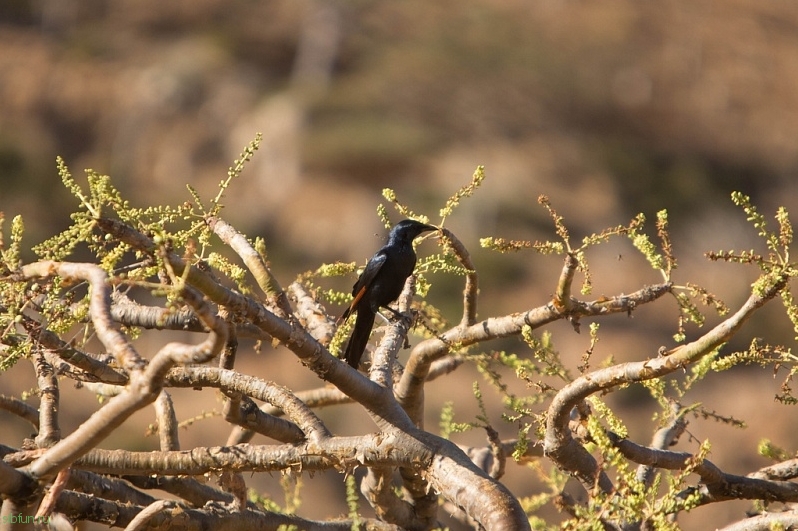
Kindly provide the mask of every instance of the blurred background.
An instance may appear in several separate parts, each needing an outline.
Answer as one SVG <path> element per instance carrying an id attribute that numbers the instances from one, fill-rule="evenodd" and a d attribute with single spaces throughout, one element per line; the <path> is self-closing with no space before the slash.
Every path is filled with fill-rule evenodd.
<path id="1" fill-rule="evenodd" d="M 443 200 L 468 181 L 477 164 L 486 166 L 486 184 L 446 224 L 470 248 L 482 279 L 481 318 L 544 305 L 553 291 L 562 260 L 528 253 L 501 256 L 478 249 L 478 238 L 555 239 L 549 217 L 535 200 L 545 193 L 566 222 L 575 241 L 644 212 L 651 221 L 659 209 L 668 208 L 679 267 L 674 281 L 701 283 L 735 308 L 745 299 L 757 271 L 738 266 L 713 264 L 702 258 L 705 250 L 762 248 L 743 215 L 728 199 L 733 189 L 749 194 L 769 219 L 779 204 L 798 211 L 798 4 L 790 0 L 607 1 L 593 4 L 574 0 L 300 1 L 6 0 L 0 4 L 0 207 L 7 219 L 22 213 L 29 245 L 64 229 L 76 204 L 57 178 L 55 156 L 62 156 L 80 183 L 84 167 L 109 175 L 135 206 L 188 201 L 187 182 L 209 200 L 246 143 L 262 132 L 262 147 L 228 194 L 223 216 L 243 233 L 266 238 L 272 262 L 283 284 L 323 261 L 364 261 L 381 244 L 384 232 L 375 213 L 384 187 L 395 188 L 400 199 L 435 222 Z M 705 421 L 694 422 L 679 448 L 694 451 L 703 438 L 716 440 L 711 459 L 729 473 L 747 473 L 768 463 L 754 451 L 761 436 L 794 451 L 798 441 L 789 409 L 772 401 L 779 384 L 769 371 L 739 369 L 712 377 L 689 399 L 749 422 L 743 431 Z M 594 355 L 625 361 L 653 356 L 660 345 L 671 346 L 678 311 L 666 301 L 633 315 L 602 320 L 602 340 Z M 593 297 L 629 292 L 662 280 L 626 242 L 619 239 L 588 254 L 595 283 Z M 285 351 L 267 349 L 243 362 L 250 372 L 302 389 L 320 384 Z M 321 518 L 345 512 L 341 477 L 331 472 L 306 481 L 304 516 Z M 653 404 L 632 388 L 606 398 L 629 419 L 632 436 L 645 443 L 653 431 Z M 734 348 L 746 348 L 752 336 L 792 346 L 794 333 L 776 303 L 747 325 Z M 748 503 L 714 506 L 679 519 L 688 529 L 740 519 Z M 158 441 L 142 436 L 151 415 L 141 413 L 102 446 L 154 448 Z M 589 342 L 566 325 L 553 325 L 554 341 L 573 371 Z M 184 446 L 223 444 L 218 416 L 186 431 Z M 456 279 L 442 279 L 431 297 L 457 321 L 461 286 Z M 472 420 L 478 409 L 468 390 L 478 371 L 466 367 L 459 376 L 465 394 L 455 400 L 458 421 Z M 74 389 L 76 409 L 62 414 L 65 433 L 97 406 L 94 398 Z M 532 471 L 509 466 L 508 483 L 522 496 L 541 491 Z M 351 406 L 322 413 L 337 433 L 358 433 Z M 441 401 L 451 399 L 451 385 L 430 385 L 428 427 L 434 428 Z M 17 394 L 35 384 L 28 366 L 14 368 L 24 379 L 0 378 L 0 391 Z M 221 406 L 191 391 L 176 391 L 189 397 L 184 419 Z M 276 478 L 253 478 L 253 486 L 280 496 Z M 483 432 L 454 436 L 462 444 L 484 444 Z M 501 404 L 496 393 L 488 400 L 498 426 Z M 516 341 L 486 346 L 524 352 Z M 436 252 L 434 243 L 423 243 L 420 254 Z M 513 436 L 516 427 L 502 424 L 502 435 Z M 0 417 L 23 432 L 14 418 Z M 153 349 L 164 340 L 154 335 Z"/>

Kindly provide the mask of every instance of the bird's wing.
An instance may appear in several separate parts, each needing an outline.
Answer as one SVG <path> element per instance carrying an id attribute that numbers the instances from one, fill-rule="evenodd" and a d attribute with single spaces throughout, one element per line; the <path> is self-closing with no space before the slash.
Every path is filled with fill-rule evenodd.
<path id="1" fill-rule="evenodd" d="M 354 285 L 352 293 L 353 299 L 349 307 L 344 312 L 338 321 L 343 323 L 355 309 L 360 300 L 363 298 L 367 290 L 374 280 L 377 274 L 387 260 L 387 255 L 381 252 L 377 252 L 368 262 L 365 268 Z"/>

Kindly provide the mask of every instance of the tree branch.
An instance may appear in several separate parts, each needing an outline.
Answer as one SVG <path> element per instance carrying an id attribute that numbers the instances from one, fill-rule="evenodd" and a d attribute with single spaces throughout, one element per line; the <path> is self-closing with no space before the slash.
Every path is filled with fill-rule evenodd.
<path id="1" fill-rule="evenodd" d="M 43 352 L 39 350 L 32 353 L 32 359 L 37 379 L 40 399 L 39 410 L 39 427 L 38 434 L 35 439 L 38 448 L 46 448 L 56 443 L 61 437 L 61 432 L 58 421 L 58 416 L 60 393 L 57 377 L 55 376 L 53 368 L 46 360 Z"/>
<path id="2" fill-rule="evenodd" d="M 754 312 L 775 296 L 784 285 L 783 281 L 775 285 L 763 296 L 752 294 L 744 305 L 734 314 L 697 340 L 676 348 L 660 357 L 639 362 L 626 363 L 594 371 L 578 378 L 561 389 L 555 396 L 547 412 L 546 431 L 544 442 L 545 455 L 550 458 L 561 468 L 576 476 L 589 492 L 595 484 L 604 492 L 612 492 L 612 485 L 608 477 L 599 468 L 594 458 L 572 437 L 568 425 L 571 409 L 588 396 L 600 390 L 607 390 L 622 384 L 641 381 L 662 376 L 689 365 L 717 348 L 731 337 Z"/>
<path id="3" fill-rule="evenodd" d="M 396 394 L 399 402 L 415 423 L 421 422 L 423 387 L 429 373 L 432 363 L 448 354 L 452 345 L 463 347 L 494 339 L 520 334 L 526 325 L 534 329 L 567 316 L 557 310 L 553 302 L 527 311 L 494 318 L 489 318 L 468 327 L 454 327 L 437 337 L 428 339 L 417 345 L 412 351 L 403 375 L 397 387 Z M 658 284 L 649 286 L 628 295 L 621 295 L 608 299 L 604 298 L 599 301 L 587 302 L 573 301 L 569 316 L 573 318 L 607 315 L 615 313 L 630 313 L 640 305 L 653 302 L 671 290 L 670 284 Z"/>
<path id="4" fill-rule="evenodd" d="M 123 334 L 117 328 L 110 315 L 111 300 L 107 274 L 101 268 L 93 264 L 83 263 L 62 263 L 51 261 L 43 261 L 25 265 L 21 269 L 22 278 L 51 277 L 56 275 L 66 280 L 75 279 L 88 281 L 91 287 L 90 300 L 90 312 L 93 324 L 98 337 L 105 347 L 115 358 L 119 364 L 129 372 L 141 370 L 146 362 L 139 355 Z"/>
<path id="5" fill-rule="evenodd" d="M 211 216 L 206 219 L 207 226 L 239 255 L 254 277 L 258 285 L 266 295 L 272 307 L 280 317 L 286 318 L 293 313 L 285 293 L 270 269 L 246 238 L 227 222 L 218 217 Z"/>
<path id="6" fill-rule="evenodd" d="M 145 369 L 132 371 L 130 385 L 119 395 L 110 400 L 106 406 L 96 412 L 75 431 L 66 438 L 61 440 L 30 465 L 29 472 L 35 479 L 43 479 L 52 477 L 102 440 L 137 410 L 152 402 L 158 395 L 163 378 L 170 367 L 178 363 L 200 363 L 212 358 L 221 350 L 227 334 L 225 324 L 213 316 L 208 306 L 196 291 L 186 286 L 180 291 L 187 302 L 192 305 L 202 320 L 212 331 L 204 342 L 196 346 L 174 343 L 166 344 Z M 99 337 L 110 351 L 127 366 L 137 367 L 144 363 L 126 339 L 114 326 L 110 317 L 109 302 L 105 273 L 98 267 L 88 264 L 76 264 L 49 262 L 32 264 L 37 267 L 22 266 L 24 276 L 58 275 L 64 278 L 79 278 L 89 280 L 92 288 L 90 308 L 92 321 Z"/>
<path id="7" fill-rule="evenodd" d="M 453 251 L 455 256 L 460 263 L 467 271 L 465 284 L 463 292 L 463 314 L 461 319 L 460 326 L 464 327 L 472 325 L 476 322 L 477 310 L 477 304 L 479 289 L 478 274 L 468 251 L 464 244 L 448 229 L 442 228 L 441 232 Z"/>

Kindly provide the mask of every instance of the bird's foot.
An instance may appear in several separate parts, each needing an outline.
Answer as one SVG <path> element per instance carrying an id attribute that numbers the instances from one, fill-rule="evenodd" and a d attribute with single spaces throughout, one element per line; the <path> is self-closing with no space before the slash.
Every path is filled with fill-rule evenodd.
<path id="1" fill-rule="evenodd" d="M 385 309 L 392 313 L 394 318 L 400 321 L 408 327 L 412 326 L 415 319 L 415 314 L 411 311 L 407 313 L 403 313 L 398 311 L 393 308 L 389 307 L 385 307 Z M 385 320 L 388 321 L 388 319 Z"/>

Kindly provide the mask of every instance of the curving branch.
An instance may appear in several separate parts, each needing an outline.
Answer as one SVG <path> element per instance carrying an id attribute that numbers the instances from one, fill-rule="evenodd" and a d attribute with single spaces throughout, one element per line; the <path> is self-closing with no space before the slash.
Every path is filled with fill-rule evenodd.
<path id="1" fill-rule="evenodd" d="M 51 261 L 42 261 L 25 265 L 21 268 L 20 275 L 25 279 L 59 276 L 66 280 L 79 280 L 88 281 L 91 288 L 90 299 L 90 313 L 96 334 L 105 347 L 116 359 L 119 365 L 129 372 L 138 371 L 142 369 L 146 362 L 139 355 L 127 339 L 118 329 L 110 315 L 111 299 L 107 274 L 97 265 L 85 263 L 62 263 Z"/>
<path id="2" fill-rule="evenodd" d="M 44 353 L 39 350 L 31 354 L 37 379 L 40 399 L 39 412 L 39 424 L 38 433 L 35 439 L 36 445 L 40 448 L 45 448 L 53 445 L 62 437 L 58 419 L 60 392 L 58 381 L 51 364 L 47 362 Z"/>
<path id="3" fill-rule="evenodd" d="M 486 319 L 468 327 L 454 327 L 437 337 L 428 339 L 417 345 L 412 351 L 404 372 L 396 390 L 397 400 L 417 424 L 421 422 L 423 406 L 423 385 L 427 378 L 432 364 L 448 354 L 452 345 L 463 347 L 494 339 L 520 334 L 525 326 L 535 329 L 557 320 L 567 317 L 573 321 L 583 317 L 595 317 L 617 313 L 630 313 L 641 305 L 655 301 L 670 291 L 672 286 L 668 283 L 646 287 L 633 293 L 589 302 L 572 301 L 570 313 L 565 314 L 557 310 L 554 304 L 550 303 L 524 312 Z"/>
<path id="4" fill-rule="evenodd" d="M 699 494 L 698 505 L 733 499 L 743 499 L 777 501 L 788 503 L 798 502 L 798 484 L 787 481 L 765 479 L 761 478 L 762 471 L 746 476 L 742 476 L 726 473 L 710 461 L 706 459 L 698 463 L 694 462 L 694 456 L 687 452 L 669 451 L 640 445 L 609 432 L 610 441 L 628 459 L 641 465 L 673 470 L 685 470 L 688 466 L 701 478 L 701 485 L 687 489 L 680 497 L 684 497 L 695 493 Z"/>
<path id="5" fill-rule="evenodd" d="M 219 217 L 209 216 L 206 220 L 207 226 L 240 256 L 249 270 L 253 274 L 258 285 L 267 296 L 271 308 L 275 310 L 277 314 L 284 318 L 293 314 L 286 294 L 268 266 L 246 238 L 231 225 Z"/>
<path id="6" fill-rule="evenodd" d="M 292 282 L 288 288 L 288 296 L 295 302 L 296 306 L 295 314 L 299 317 L 307 331 L 322 345 L 328 346 L 335 333 L 335 320 L 331 318 L 323 306 L 298 282 Z"/>
<path id="7" fill-rule="evenodd" d="M 28 422 L 37 430 L 39 426 L 39 414 L 38 409 L 17 398 L 0 395 L 0 410 L 3 410 L 15 415 Z"/>
<path id="8" fill-rule="evenodd" d="M 478 274 L 468 251 L 464 244 L 448 229 L 442 228 L 441 232 L 444 238 L 451 248 L 455 256 L 460 263 L 467 271 L 465 284 L 463 292 L 463 313 L 460 324 L 463 327 L 472 325 L 476 322 L 477 310 L 477 302 L 479 291 Z"/>
<path id="9" fill-rule="evenodd" d="M 354 523 L 350 520 L 339 520 L 331 522 L 321 522 L 285 514 L 250 510 L 233 512 L 222 506 L 211 504 L 201 509 L 193 508 L 184 504 L 173 502 L 174 506 L 169 506 L 163 511 L 150 517 L 148 521 L 150 528 L 167 528 L 174 531 L 201 529 L 212 529 L 220 531 L 262 531 L 263 529 L 292 528 L 310 531 L 350 531 Z M 74 491 L 64 491 L 57 501 L 56 510 L 66 514 L 77 514 L 88 520 L 112 526 L 128 526 L 145 507 L 119 501 L 111 501 Z M 402 531 L 395 526 L 371 519 L 360 520 L 369 528 L 378 531 Z"/>
<path id="10" fill-rule="evenodd" d="M 544 446 L 545 455 L 553 460 L 557 466 L 573 475 L 590 491 L 595 485 L 602 491 L 608 493 L 613 489 L 612 483 L 598 465 L 594 457 L 572 436 L 568 423 L 572 409 L 591 394 L 627 383 L 637 382 L 659 377 L 685 367 L 714 351 L 736 333 L 754 312 L 779 293 L 784 285 L 784 281 L 774 284 L 764 295 L 753 294 L 737 312 L 700 338 L 688 344 L 677 347 L 657 358 L 621 364 L 591 372 L 576 379 L 560 390 L 555 396 L 547 412 Z"/>
<path id="11" fill-rule="evenodd" d="M 121 332 L 116 328 L 110 315 L 110 299 L 106 274 L 100 267 L 90 264 L 61 263 L 49 261 L 22 266 L 21 274 L 26 278 L 57 275 L 65 279 L 79 279 L 89 281 L 91 289 L 90 313 L 98 337 L 123 365 L 132 369 L 130 385 L 104 407 L 97 411 L 74 432 L 54 445 L 28 467 L 28 471 L 35 479 L 48 479 L 54 476 L 78 457 L 95 446 L 133 413 L 156 399 L 164 376 L 173 365 L 180 363 L 198 363 L 210 359 L 220 351 L 226 337 L 226 326 L 213 316 L 208 306 L 197 292 L 189 287 L 184 287 L 181 292 L 186 301 L 193 306 L 198 315 L 212 331 L 203 343 L 193 346 L 177 343 L 171 343 L 164 346 L 148 365 L 135 351 Z"/>
<path id="12" fill-rule="evenodd" d="M 279 440 L 289 442 L 300 442 L 304 440 L 322 440 L 331 436 L 330 432 L 310 408 L 286 388 L 277 384 L 233 371 L 211 367 L 180 367 L 172 370 L 167 376 L 165 384 L 172 387 L 207 387 L 218 388 L 230 393 L 236 393 L 267 402 L 287 415 L 292 422 L 274 417 L 269 426 L 274 429 L 263 434 Z"/>

